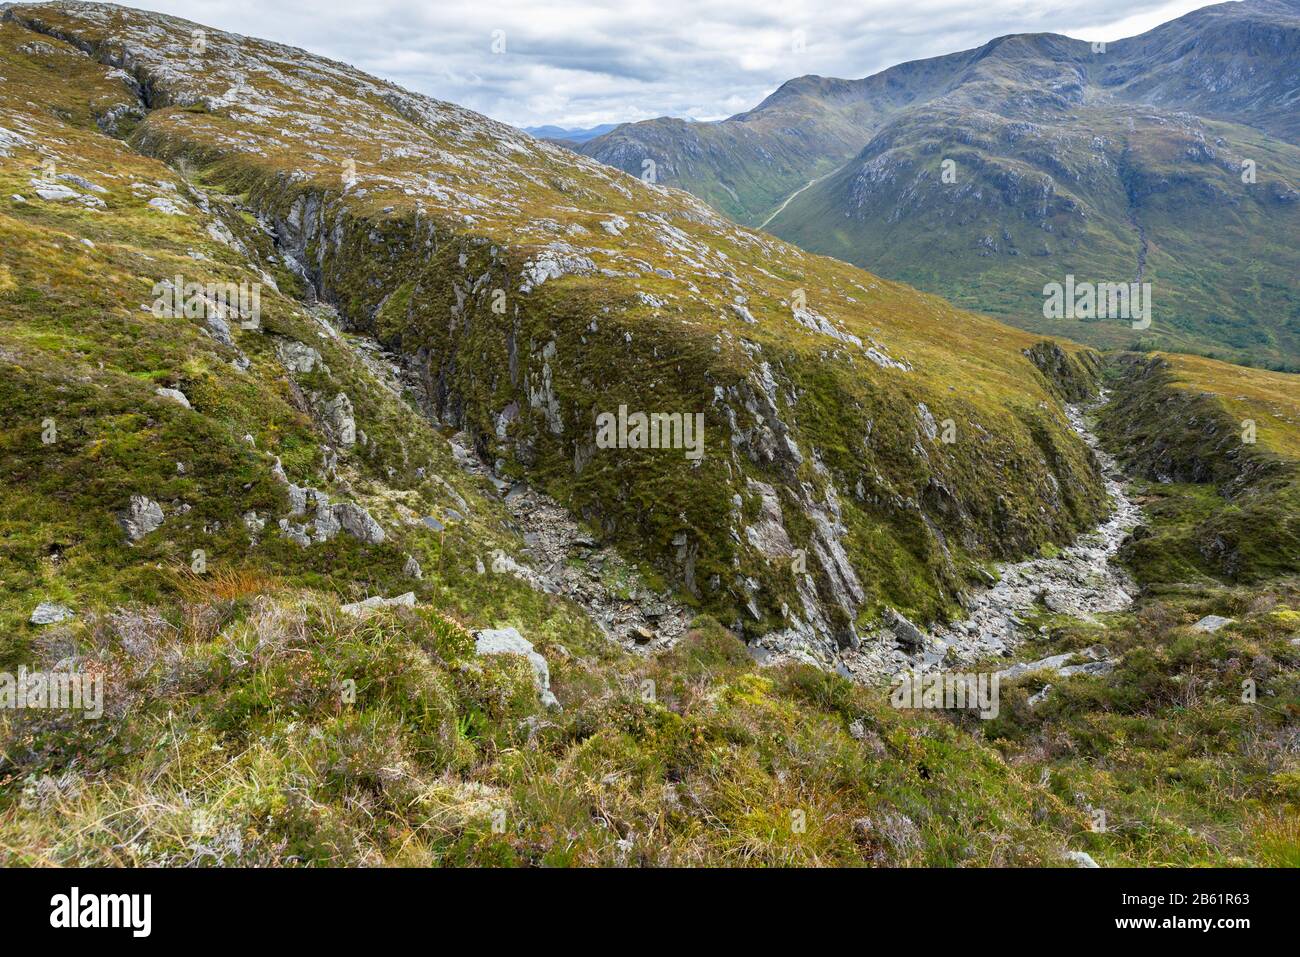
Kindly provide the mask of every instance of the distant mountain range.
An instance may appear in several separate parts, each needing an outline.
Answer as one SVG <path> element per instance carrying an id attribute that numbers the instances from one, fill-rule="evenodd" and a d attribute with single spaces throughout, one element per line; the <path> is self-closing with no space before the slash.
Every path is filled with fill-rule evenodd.
<path id="1" fill-rule="evenodd" d="M 1300 226 L 1300 0 L 1247 0 L 1203 8 L 1134 38 L 1099 45 L 1047 33 L 1002 36 L 976 49 L 905 63 L 858 81 L 809 76 L 791 79 L 751 111 L 710 124 L 668 118 L 623 125 L 580 146 L 581 152 L 635 174 L 652 158 L 658 182 L 688 189 L 742 223 L 765 228 L 812 251 L 830 254 L 1030 329 L 1063 334 L 1105 347 L 1142 343 L 1285 367 L 1300 367 L 1300 293 L 1296 281 Z M 1151 282 L 1154 307 L 1149 329 L 1110 319 L 1068 322 L 1043 318 L 1043 287 L 1072 275 L 1080 282 Z"/>
<path id="2" fill-rule="evenodd" d="M 535 137 L 551 140 L 575 143 L 583 143 L 616 129 L 618 124 L 609 123 L 587 128 L 567 128 L 554 125 L 547 125 L 528 127 L 523 127 L 524 131 Z"/>

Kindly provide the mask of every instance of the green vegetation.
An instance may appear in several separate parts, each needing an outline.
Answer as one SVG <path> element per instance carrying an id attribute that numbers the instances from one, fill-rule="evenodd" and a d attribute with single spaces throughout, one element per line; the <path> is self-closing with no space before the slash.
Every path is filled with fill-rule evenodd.
<path id="1" fill-rule="evenodd" d="M 789 555 L 766 556 L 747 535 L 768 505 L 751 480 L 771 488 L 792 547 L 842 546 L 867 594 L 852 610 L 863 633 L 887 606 L 924 621 L 956 613 L 957 595 L 1002 559 L 1054 553 L 1106 510 L 1099 475 L 1061 407 L 1093 395 L 1103 368 L 1096 352 L 1013 330 L 904 287 L 729 226 L 680 193 L 647 187 L 459 111 L 287 48 L 211 32 L 210 63 L 192 59 L 187 22 L 117 8 L 65 4 L 9 11 L 0 28 L 1 184 L 0 312 L 0 672 L 71 665 L 106 682 L 102 720 L 58 710 L 0 710 L 0 864 L 205 865 L 1057 865 L 1080 849 L 1107 863 L 1293 863 L 1296 843 L 1294 532 L 1286 511 L 1297 448 L 1292 380 L 1190 362 L 1182 380 L 1130 366 L 1110 375 L 1119 397 L 1106 429 L 1133 445 L 1135 468 L 1156 468 L 1168 390 L 1221 391 L 1224 413 L 1259 418 L 1259 449 L 1169 485 L 1170 512 L 1152 507 L 1149 538 L 1180 541 L 1136 608 L 1093 625 L 1042 615 L 1047 640 L 1021 656 L 1105 643 L 1123 659 L 1111 676 L 1068 678 L 1032 709 L 1033 675 L 1007 691 L 1000 719 L 982 723 L 892 709 L 887 693 L 805 665 L 757 666 L 742 639 L 783 626 L 782 603 L 798 601 Z M 620 598 L 672 586 L 699 614 L 686 637 L 651 653 L 610 642 L 581 606 L 492 567 L 497 550 L 522 558 L 523 542 L 492 478 L 459 466 L 451 433 L 509 475 L 545 488 L 641 569 L 593 570 Z M 705 410 L 708 452 L 698 468 L 652 450 L 596 455 L 585 422 L 617 406 Z M 157 283 L 180 274 L 188 281 L 261 282 L 257 328 L 153 313 Z M 374 543 L 348 532 L 303 546 L 279 527 L 322 514 L 291 510 L 306 487 L 363 509 L 386 533 Z M 515 627 L 547 661 L 560 711 L 543 707 L 528 660 L 476 652 L 474 630 Z M 1195 549 L 1205 530 L 1243 529 L 1268 522 L 1269 545 L 1233 548 L 1231 569 Z M 139 494 L 160 505 L 164 523 L 132 542 L 118 515 Z M 416 603 L 356 617 L 343 604 L 409 591 Z M 110 67 L 126 37 L 150 102 Z M 43 626 L 29 617 L 42 601 L 68 605 L 75 617 Z M 357 436 L 349 442 L 328 410 L 346 394 Z M 1237 619 L 1213 636 L 1186 627 L 1209 611 Z M 831 568 L 809 558 L 820 599 L 832 594 Z M 1243 677 L 1258 681 L 1260 706 L 1238 705 Z M 246 93 L 227 99 L 232 79 L 217 63 L 244 70 Z M 1090 831 L 1095 804 L 1123 827 Z M 1202 435 L 1179 415 L 1178 449 Z M 339 109 L 322 118 L 313 106 L 328 92 Z M 951 420 L 956 443 L 928 434 Z M 827 600 L 836 628 L 850 613 Z M 1176 461 L 1219 460 L 1203 449 Z"/>
<path id="2" fill-rule="evenodd" d="M 475 657 L 466 631 L 430 611 L 384 613 L 356 623 L 320 597 L 282 593 L 188 604 L 182 620 L 143 611 L 121 611 L 78 634 L 89 661 L 109 673 L 118 712 L 106 723 L 32 711 L 6 723 L 7 796 L 0 805 L 0 860 L 7 864 L 193 865 L 276 864 L 521 865 L 862 864 L 999 865 L 1060 863 L 1056 847 L 1084 830 L 1083 816 L 952 725 L 895 713 L 878 695 L 806 666 L 760 673 L 736 638 L 705 620 L 672 652 L 649 661 L 613 653 L 603 639 L 587 646 L 578 633 L 538 645 L 554 665 L 553 685 L 566 710 L 539 715 L 528 667 L 516 656 Z M 344 702 L 348 679 L 355 681 L 355 703 Z"/>
<path id="3" fill-rule="evenodd" d="M 863 79 L 793 78 L 753 109 L 718 122 L 694 123 L 665 118 L 623 125 L 580 146 L 582 152 L 638 176 L 653 161 L 659 182 L 687 189 L 741 223 L 761 227 L 812 252 L 831 255 L 1042 335 L 1062 335 L 1104 349 L 1180 350 L 1292 371 L 1300 370 L 1300 310 L 1295 239 L 1300 230 L 1300 139 L 1288 85 L 1300 43 L 1300 20 L 1292 4 L 1250 1 L 1209 6 L 1098 51 L 1084 41 L 1043 33 L 998 37 L 974 49 L 899 64 Z M 1151 283 L 1151 325 L 1135 328 L 1122 317 L 1073 321 L 1043 318 L 1044 285 L 1065 282 L 1068 274 L 1081 282 Z"/>
<path id="4" fill-rule="evenodd" d="M 1293 578 L 1250 589 L 1208 585 L 1193 590 L 1147 595 L 1128 613 L 1106 616 L 1103 625 L 1063 624 L 1023 654 L 1033 659 L 1101 643 L 1121 661 L 1106 677 L 1029 675 L 1001 687 L 1001 712 L 994 721 L 963 720 L 963 726 L 995 747 L 1024 777 L 1034 776 L 1050 794 L 1083 813 L 1091 823 L 1087 851 L 1103 866 L 1297 866 L 1300 862 L 1300 768 L 1293 747 L 1300 710 L 1300 580 Z M 1209 613 L 1233 617 L 1234 623 L 1213 634 L 1196 631 L 1190 625 Z M 1051 684 L 1043 701 L 1030 706 L 1029 698 Z"/>
<path id="5" fill-rule="evenodd" d="M 1127 559 L 1140 583 L 1153 586 L 1210 580 L 1261 584 L 1279 576 L 1300 574 L 1300 395 L 1294 376 L 1245 369 L 1194 357 L 1126 355 L 1117 364 L 1118 399 L 1109 406 L 1102 429 L 1127 466 L 1143 479 L 1138 488 L 1152 521 L 1136 531 L 1127 548 Z"/>

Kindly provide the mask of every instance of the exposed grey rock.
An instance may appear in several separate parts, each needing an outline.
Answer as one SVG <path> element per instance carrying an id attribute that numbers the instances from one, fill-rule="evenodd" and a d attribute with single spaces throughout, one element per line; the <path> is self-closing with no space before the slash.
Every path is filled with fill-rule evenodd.
<path id="1" fill-rule="evenodd" d="M 327 504 L 328 498 L 323 492 L 313 491 L 316 512 L 313 524 L 315 529 L 314 538 L 318 541 L 329 541 L 340 531 L 342 526 L 334 508 Z"/>
<path id="2" fill-rule="evenodd" d="M 318 350 L 296 340 L 284 339 L 277 339 L 275 343 L 276 352 L 281 362 L 289 372 L 300 374 L 310 373 L 317 369 L 328 371 Z"/>
<path id="3" fill-rule="evenodd" d="M 1099 868 L 1099 866 L 1091 856 L 1085 852 L 1071 850 L 1064 853 L 1064 858 L 1072 862 L 1076 867 L 1087 868 Z"/>
<path id="4" fill-rule="evenodd" d="M 1049 682 L 1043 686 L 1040 690 L 1028 699 L 1028 703 L 1031 708 L 1036 706 L 1045 700 L 1053 687 Z"/>
<path id="5" fill-rule="evenodd" d="M 892 609 L 887 609 L 884 616 L 886 625 L 901 645 L 906 648 L 916 650 L 924 649 L 925 635 L 920 629 L 904 616 Z"/>
<path id="6" fill-rule="evenodd" d="M 1192 626 L 1194 630 L 1207 633 L 1212 633 L 1216 632 L 1227 625 L 1233 623 L 1233 619 L 1223 617 L 1215 615 L 1209 615 L 1204 617 Z"/>
<path id="7" fill-rule="evenodd" d="M 385 598 L 381 596 L 372 596 L 361 601 L 343 605 L 339 608 L 343 613 L 362 618 L 367 617 L 382 608 L 403 606 L 408 607 L 415 607 L 415 592 L 408 592 L 391 598 Z"/>
<path id="8" fill-rule="evenodd" d="M 928 439 L 932 441 L 938 436 L 938 426 L 934 417 L 928 408 L 925 403 L 918 403 L 917 408 L 917 413 L 923 434 Z"/>
<path id="9" fill-rule="evenodd" d="M 214 311 L 210 311 L 205 320 L 206 327 L 216 341 L 224 345 L 234 347 L 234 342 L 228 322 Z"/>
<path id="10" fill-rule="evenodd" d="M 551 367 L 548 360 L 554 355 L 555 343 L 549 341 L 543 351 L 543 363 L 537 387 L 532 386 L 530 373 L 528 392 L 530 407 L 541 410 L 551 433 L 558 435 L 565 431 L 559 401 L 554 392 Z"/>
<path id="11" fill-rule="evenodd" d="M 422 579 L 422 570 L 420 564 L 413 556 L 407 555 L 403 570 L 404 575 L 417 579 Z"/>
<path id="12" fill-rule="evenodd" d="M 1076 675 L 1084 675 L 1103 676 L 1113 671 L 1117 663 L 1109 659 L 1104 661 L 1091 662 L 1063 667 L 1059 669 L 1059 674 L 1063 677 L 1068 677 Z"/>
<path id="13" fill-rule="evenodd" d="M 1094 645 L 1077 652 L 1069 652 L 1051 656 L 1035 661 L 1015 664 L 996 673 L 1000 680 L 1012 680 L 1026 674 L 1043 670 L 1055 672 L 1065 677 L 1078 674 L 1088 674 L 1101 675 L 1113 670 L 1115 663 L 1109 660 L 1109 652 L 1104 646 Z M 1069 664 L 1077 658 L 1085 659 L 1083 664 Z"/>
<path id="14" fill-rule="evenodd" d="M 41 602 L 33 612 L 29 620 L 31 624 L 44 626 L 64 621 L 74 617 L 74 612 L 65 605 L 47 602 Z"/>
<path id="15" fill-rule="evenodd" d="M 385 531 L 363 506 L 353 503 L 341 503 L 332 507 L 333 516 L 341 528 L 366 544 L 379 544 L 385 540 Z"/>
<path id="16" fill-rule="evenodd" d="M 155 388 L 155 395 L 173 400 L 187 409 L 191 409 L 191 405 L 188 399 L 180 390 L 162 387 Z"/>
<path id="17" fill-rule="evenodd" d="M 761 506 L 757 519 L 745 529 L 746 538 L 760 553 L 769 558 L 786 558 L 792 554 L 793 548 L 785 528 L 779 496 L 774 488 L 770 485 L 749 479 L 747 483 L 748 490 L 759 495 Z"/>
<path id="18" fill-rule="evenodd" d="M 334 441 L 343 446 L 355 445 L 357 434 L 352 404 L 346 393 L 340 392 L 333 399 L 322 404 L 319 409 L 321 418 Z"/>
<path id="19" fill-rule="evenodd" d="M 284 535 L 292 541 L 304 548 L 309 547 L 312 541 L 304 525 L 294 525 L 286 519 L 280 519 L 278 523 L 279 527 Z"/>
<path id="20" fill-rule="evenodd" d="M 118 514 L 118 521 L 132 542 L 140 540 L 163 524 L 164 516 L 161 506 L 143 495 L 132 495 L 128 507 Z"/>
<path id="21" fill-rule="evenodd" d="M 476 653 L 480 655 L 503 654 L 518 654 L 527 658 L 534 671 L 534 681 L 543 705 L 549 708 L 559 708 L 559 702 L 550 690 L 549 666 L 545 658 L 539 653 L 535 651 L 533 645 L 522 636 L 517 629 L 511 627 L 502 629 L 485 629 L 475 633 Z"/>
<path id="22" fill-rule="evenodd" d="M 542 578 L 533 570 L 519 563 L 502 550 L 495 550 L 492 557 L 491 570 L 497 574 L 509 574 L 522 580 L 539 591 L 547 590 Z"/>

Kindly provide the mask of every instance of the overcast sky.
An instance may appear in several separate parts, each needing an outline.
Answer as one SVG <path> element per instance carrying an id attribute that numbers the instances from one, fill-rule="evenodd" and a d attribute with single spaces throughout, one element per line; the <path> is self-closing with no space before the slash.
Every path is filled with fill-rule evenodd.
<path id="1" fill-rule="evenodd" d="M 450 100 L 517 126 L 548 124 L 577 127 L 674 115 L 714 120 L 753 107 L 787 78 L 808 74 L 853 78 L 864 77 L 896 63 L 971 48 L 1006 33 L 1055 32 L 1086 40 L 1114 40 L 1133 35 L 1206 4 L 1205 0 L 951 0 L 605 0 L 599 3 L 539 0 L 128 0 L 128 4 L 182 16 L 219 29 L 276 40 L 345 62 L 419 92 Z"/>

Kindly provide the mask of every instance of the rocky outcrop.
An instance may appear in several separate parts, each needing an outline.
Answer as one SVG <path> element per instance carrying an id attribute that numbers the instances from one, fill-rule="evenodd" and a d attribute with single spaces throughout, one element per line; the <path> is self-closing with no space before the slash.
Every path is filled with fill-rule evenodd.
<path id="1" fill-rule="evenodd" d="M 131 542 L 138 541 L 161 526 L 164 521 L 164 512 L 159 504 L 142 495 L 132 495 L 128 507 L 118 514 L 118 521 Z"/>
<path id="2" fill-rule="evenodd" d="M 386 537 L 384 529 L 363 506 L 352 502 L 331 504 L 327 493 L 313 489 L 304 489 L 289 485 L 290 516 L 307 514 L 309 499 L 315 509 L 309 521 L 296 523 L 287 518 L 279 518 L 278 525 L 283 535 L 303 547 L 332 540 L 340 531 L 345 531 L 365 544 L 374 545 L 382 543 Z"/>
<path id="3" fill-rule="evenodd" d="M 385 608 L 400 607 L 414 607 L 416 599 L 414 592 L 408 592 L 392 598 L 385 598 L 381 596 L 372 596 L 361 601 L 342 605 L 339 609 L 346 614 L 356 617 L 365 618 L 377 611 Z"/>
<path id="4" fill-rule="evenodd" d="M 53 624 L 68 620 L 74 617 L 73 611 L 65 605 L 48 602 L 41 602 L 33 611 L 29 620 L 31 624 L 41 626 Z"/>
<path id="5" fill-rule="evenodd" d="M 534 672 L 534 682 L 543 705 L 548 708 L 559 709 L 560 704 L 550 689 L 550 676 L 548 662 L 517 629 L 510 627 L 501 629 L 486 629 L 474 633 L 476 653 L 480 655 L 512 654 L 519 655 L 527 659 Z"/>
<path id="6" fill-rule="evenodd" d="M 357 428 L 351 401 L 345 393 L 339 392 L 332 399 L 319 401 L 317 408 L 323 427 L 332 440 L 341 446 L 347 447 L 355 444 L 357 440 Z"/>
<path id="7" fill-rule="evenodd" d="M 1024 354 L 1044 376 L 1053 392 L 1064 402 L 1079 403 L 1095 398 L 1099 390 L 1102 365 L 1101 358 L 1097 353 L 1089 349 L 1066 351 L 1060 344 L 1050 340 L 1044 340 L 1025 350 Z"/>

